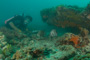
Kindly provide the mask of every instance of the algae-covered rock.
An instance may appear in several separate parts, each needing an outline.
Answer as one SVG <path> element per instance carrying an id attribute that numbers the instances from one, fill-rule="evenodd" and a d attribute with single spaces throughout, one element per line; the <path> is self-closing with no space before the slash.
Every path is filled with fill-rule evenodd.
<path id="1" fill-rule="evenodd" d="M 1 32 L 0 33 L 0 41 L 4 41 L 6 39 L 5 35 Z"/>
<path id="2" fill-rule="evenodd" d="M 22 60 L 20 59 L 25 60 L 32 59 L 32 57 L 30 53 L 31 52 L 31 48 L 27 47 L 22 48 L 24 49 L 17 50 L 15 54 L 14 53 L 11 59 L 14 60 Z"/>
<path id="3" fill-rule="evenodd" d="M 0 36 L 4 33 L 0 32 Z"/>
<path id="4" fill-rule="evenodd" d="M 45 32 L 41 30 L 37 33 L 37 37 L 44 37 L 45 36 Z"/>
<path id="5" fill-rule="evenodd" d="M 90 60 L 90 53 L 88 53 L 84 55 L 76 55 L 74 58 L 74 60 Z"/>
<path id="6" fill-rule="evenodd" d="M 90 42 L 89 44 L 82 48 L 84 50 L 87 52 L 90 52 Z"/>
<path id="7" fill-rule="evenodd" d="M 11 60 L 11 56 L 8 56 L 4 59 L 7 60 Z"/>
<path id="8" fill-rule="evenodd" d="M 2 54 L 0 54 L 0 60 L 4 60 L 5 58 L 6 57 Z"/>
<path id="9" fill-rule="evenodd" d="M 74 56 L 76 55 L 76 49 L 71 45 L 63 45 L 58 47 L 63 53 L 62 57 L 58 58 L 61 60 L 65 60 L 69 59 Z"/>
<path id="10" fill-rule="evenodd" d="M 0 54 L 2 54 L 2 52 L 3 52 L 1 48 L 0 49 Z"/>
<path id="11" fill-rule="evenodd" d="M 2 48 L 3 53 L 5 56 L 9 56 L 10 55 L 12 50 L 12 46 L 9 44 L 8 44 Z"/>
<path id="12" fill-rule="evenodd" d="M 2 47 L 6 45 L 8 43 L 5 41 L 6 39 L 5 35 L 1 32 L 0 33 L 0 47 Z"/>
<path id="13" fill-rule="evenodd" d="M 84 8 L 76 6 L 74 6 L 68 5 L 70 6 L 63 5 L 57 6 L 54 8 L 43 9 L 41 12 L 41 16 L 43 21 L 50 25 L 53 25 L 57 27 L 63 27 L 61 28 L 70 27 L 79 27 L 77 28 L 82 27 L 90 29 L 89 25 L 90 26 L 89 22 L 90 24 L 90 8 L 89 10 L 90 4 L 88 4 L 88 6 Z"/>

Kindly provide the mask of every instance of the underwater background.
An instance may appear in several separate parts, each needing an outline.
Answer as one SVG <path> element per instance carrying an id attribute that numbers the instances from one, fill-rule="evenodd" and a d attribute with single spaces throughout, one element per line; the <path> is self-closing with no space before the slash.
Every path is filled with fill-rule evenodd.
<path id="1" fill-rule="evenodd" d="M 90 60 L 90 23 L 90 0 L 0 0 L 0 60 Z M 21 30 L 17 31 L 13 29 L 9 29 L 5 24 L 5 20 L 6 20 L 14 16 L 23 13 L 26 15 L 24 16 L 28 15 L 32 17 L 32 21 L 28 26 L 29 29 L 25 29 L 25 31 Z M 21 28 L 24 26 L 20 26 Z"/>

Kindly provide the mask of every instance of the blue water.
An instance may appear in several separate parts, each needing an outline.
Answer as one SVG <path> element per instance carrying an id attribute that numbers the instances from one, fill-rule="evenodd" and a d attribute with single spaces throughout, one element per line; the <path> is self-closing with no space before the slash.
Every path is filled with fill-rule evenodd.
<path id="1" fill-rule="evenodd" d="M 0 0 L 0 26 L 3 25 L 5 20 L 13 16 L 13 15 L 25 13 L 25 15 L 31 15 L 33 19 L 33 21 L 34 22 L 30 23 L 30 27 L 37 28 L 38 29 L 47 29 L 48 28 L 47 24 L 42 22 L 41 18 L 40 13 L 41 10 L 47 8 L 56 7 L 58 5 L 63 5 L 61 4 L 68 5 L 77 5 L 81 7 L 85 7 L 90 1 L 90 0 Z M 43 27 L 44 25 L 44 28 Z"/>

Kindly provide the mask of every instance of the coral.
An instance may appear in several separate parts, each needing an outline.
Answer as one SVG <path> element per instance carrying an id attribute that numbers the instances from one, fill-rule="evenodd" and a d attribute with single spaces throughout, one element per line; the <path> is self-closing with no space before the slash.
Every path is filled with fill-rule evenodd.
<path id="1" fill-rule="evenodd" d="M 3 33 L 6 37 L 8 40 L 15 38 L 22 39 L 28 36 L 24 35 L 26 34 L 16 32 L 16 31 L 8 29 L 9 28 L 3 27 L 1 29 L 0 27 L 0 31 L 3 32 Z"/>
<path id="2" fill-rule="evenodd" d="M 90 53 L 88 53 L 84 55 L 77 55 L 72 59 L 75 60 L 90 60 Z"/>
<path id="3" fill-rule="evenodd" d="M 89 32 L 86 28 L 81 28 L 80 26 L 79 30 L 80 28 L 80 35 L 85 38 L 88 36 Z"/>
<path id="4" fill-rule="evenodd" d="M 57 33 L 55 29 L 53 29 L 52 31 L 51 29 L 50 36 L 51 37 L 56 37 L 57 35 Z"/>
<path id="5" fill-rule="evenodd" d="M 7 50 L 5 49 L 10 50 L 12 49 L 12 46 L 9 44 L 7 44 L 4 48 L 3 46 L 3 50 Z"/>
<path id="6" fill-rule="evenodd" d="M 75 56 L 76 55 L 75 51 L 76 53 L 76 49 L 71 45 L 65 45 L 61 46 L 58 46 L 58 50 L 59 48 L 61 52 L 62 52 L 60 56 L 60 52 L 59 55 L 59 56 L 57 60 L 66 60 L 70 59 L 70 58 Z M 58 53 L 56 53 L 57 54 L 58 56 Z M 67 52 L 68 52 L 68 53 L 67 54 Z M 56 55 L 55 54 L 55 56 L 56 56 Z"/>
<path id="7" fill-rule="evenodd" d="M 76 49 L 71 45 L 65 45 L 57 47 L 62 51 L 68 51 L 70 53 L 75 53 Z"/>
<path id="8" fill-rule="evenodd" d="M 41 56 L 43 53 L 43 51 L 41 50 L 36 49 L 36 50 L 30 52 L 30 54 L 31 54 L 33 58 L 37 58 Z"/>
<path id="9" fill-rule="evenodd" d="M 70 39 L 70 42 L 71 40 L 74 44 L 76 48 L 77 47 L 79 43 L 79 36 L 72 35 Z"/>
<path id="10" fill-rule="evenodd" d="M 0 47 L 0 54 L 2 54 L 2 49 Z"/>
<path id="11" fill-rule="evenodd" d="M 7 59 L 7 56 L 10 56 L 12 49 L 11 45 L 7 43 L 6 38 L 6 37 L 1 31 L 0 34 L 0 59 L 5 60 L 6 57 Z"/>
<path id="12" fill-rule="evenodd" d="M 40 30 L 37 34 L 38 37 L 44 37 L 45 33 L 44 31 Z"/>
<path id="13" fill-rule="evenodd" d="M 68 41 L 71 37 L 72 33 L 65 33 L 63 37 L 64 37 L 64 40 Z"/>
<path id="14" fill-rule="evenodd" d="M 28 46 L 24 47 L 21 49 L 17 50 L 15 54 L 14 53 L 12 59 L 24 59 L 22 60 L 26 59 L 24 60 L 28 59 L 26 60 L 32 59 L 30 60 L 39 59 L 44 59 L 44 57 L 48 56 L 52 51 L 53 50 L 43 47 L 44 48 L 40 48 L 42 47 L 36 48 L 32 46 L 33 47 Z M 36 47 L 37 47 L 37 46 L 36 45 Z"/>
<path id="15" fill-rule="evenodd" d="M 71 36 L 75 34 L 71 33 L 65 33 L 64 35 L 60 37 L 56 43 L 58 43 L 55 45 L 64 45 L 71 44 L 70 41 L 70 39 L 73 37 Z"/>
<path id="16" fill-rule="evenodd" d="M 89 44 L 89 40 L 88 37 L 86 38 L 79 36 L 81 35 L 76 35 L 72 33 L 67 33 L 62 36 L 60 38 L 56 43 L 56 46 L 61 45 L 71 45 L 77 48 L 79 48 L 87 46 Z M 87 34 L 86 35 L 87 37 Z"/>
<path id="17" fill-rule="evenodd" d="M 6 45 L 7 44 L 6 40 L 6 36 L 1 32 L 0 33 L 0 47 L 2 47 Z"/>
<path id="18" fill-rule="evenodd" d="M 10 55 L 9 57 L 6 57 L 5 60 L 11 60 L 11 59 Z"/>
<path id="19" fill-rule="evenodd" d="M 1 29 L 0 27 L 0 31 L 3 32 L 4 35 L 9 39 L 11 39 L 15 37 L 13 31 L 9 29 L 5 28 L 7 27 L 2 27 Z"/>
<path id="20" fill-rule="evenodd" d="M 85 38 L 87 37 L 88 39 L 87 35 L 88 37 L 89 32 L 88 30 L 84 28 L 80 28 L 81 30 L 80 34 L 77 35 L 72 33 L 66 33 L 62 36 L 61 37 L 56 35 L 58 34 L 57 33 L 55 29 L 51 30 L 50 35 L 51 37 L 55 37 L 57 36 L 57 38 L 54 38 L 56 39 L 51 41 L 48 37 L 45 39 L 41 39 L 41 40 L 40 42 L 37 38 L 36 40 L 38 34 L 38 37 L 43 37 L 44 35 L 43 31 L 39 31 L 37 35 L 37 33 L 31 33 L 31 38 L 29 35 L 28 37 L 24 36 L 23 33 L 20 33 L 20 35 L 16 33 L 13 30 L 12 33 L 14 33 L 14 38 L 12 38 L 8 41 L 10 42 L 8 44 L 6 39 L 2 39 L 1 38 L 0 43 L 2 43 L 0 49 L 0 58 L 4 60 L 6 59 L 7 60 L 7 59 L 10 60 L 10 59 L 13 60 L 41 60 L 39 59 L 44 60 L 67 60 L 73 57 L 77 54 L 83 53 L 81 54 L 86 54 L 86 55 L 84 56 L 88 56 L 84 58 L 86 58 L 90 56 L 90 54 L 87 54 L 85 53 L 89 53 L 90 51 L 88 50 L 90 50 L 89 46 L 90 46 L 89 42 L 87 42 L 87 45 L 86 44 L 85 42 L 89 40 Z M 2 33 L 1 32 L 0 36 L 3 36 L 3 38 L 7 36 L 3 35 L 6 33 Z M 61 43 L 57 46 L 55 46 L 55 42 L 57 41 L 58 39 L 58 42 L 56 44 Z M 82 45 L 85 45 L 87 46 L 82 47 Z M 23 34 L 23 37 L 25 38 L 20 38 L 22 37 Z M 33 38 L 32 35 L 35 35 Z M 10 31 L 9 33 L 11 33 L 11 29 Z M 6 37 L 8 38 L 11 36 L 7 37 L 9 36 Z M 6 31 L 2 31 L 4 32 Z M 84 42 L 85 44 L 83 44 Z M 7 33 L 9 32 L 6 32 Z M 79 47 L 81 48 L 78 48 Z"/>
<path id="21" fill-rule="evenodd" d="M 81 38 L 81 44 L 85 45 L 89 45 L 87 44 L 90 42 L 89 39 L 89 35 L 88 37 L 89 33 L 89 32 L 90 31 L 85 28 L 80 28 L 80 34 L 79 34 Z"/>
<path id="22" fill-rule="evenodd" d="M 5 36 L 1 31 L 0 34 L 0 40 L 5 40 Z"/>
<path id="23" fill-rule="evenodd" d="M 10 44 L 6 44 L 8 45 L 5 45 L 2 49 L 4 56 L 9 56 L 11 54 L 12 50 L 12 46 Z"/>
<path id="24" fill-rule="evenodd" d="M 0 36 L 4 33 L 0 32 Z"/>
<path id="25" fill-rule="evenodd" d="M 90 42 L 87 46 L 83 47 L 83 50 L 85 50 L 85 52 L 90 52 Z"/>
<path id="26" fill-rule="evenodd" d="M 0 60 L 4 60 L 5 58 L 6 57 L 2 54 L 0 54 Z"/>
<path id="27" fill-rule="evenodd" d="M 90 21 L 90 13 L 87 17 L 87 19 L 89 19 Z"/>
<path id="28" fill-rule="evenodd" d="M 22 53 L 19 51 L 18 51 L 13 55 L 12 59 L 16 59 L 17 60 L 22 58 Z"/>

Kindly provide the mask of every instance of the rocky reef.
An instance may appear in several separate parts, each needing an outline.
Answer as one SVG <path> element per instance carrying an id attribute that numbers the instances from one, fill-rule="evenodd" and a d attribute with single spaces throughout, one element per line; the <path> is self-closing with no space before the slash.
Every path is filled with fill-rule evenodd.
<path id="1" fill-rule="evenodd" d="M 57 46 L 58 44 L 62 45 L 65 44 L 63 45 L 68 45 L 68 44 L 73 46 L 77 48 L 83 47 L 89 44 L 90 42 L 90 40 L 88 36 L 89 32 L 87 29 L 83 28 L 82 28 L 81 32 L 77 35 L 76 35 L 72 33 L 66 33 L 61 37 L 59 41 L 56 42 L 58 43 Z"/>
<path id="2" fill-rule="evenodd" d="M 0 58 L 1 60 L 5 60 L 5 59 L 9 58 L 12 52 L 12 48 L 10 44 L 9 45 L 6 39 L 6 36 L 2 33 L 4 32 L 0 32 Z"/>
<path id="3" fill-rule="evenodd" d="M 85 28 L 90 29 L 89 25 L 90 26 L 89 22 L 90 24 L 90 11 L 89 6 L 90 8 L 90 3 L 86 6 L 88 7 L 81 8 L 83 7 L 74 6 L 68 5 L 70 6 L 62 5 L 56 7 L 45 9 L 42 10 L 41 13 L 42 20 L 48 24 L 55 26 L 64 28 L 67 27 L 77 27 L 77 28 L 81 27 Z"/>
<path id="4" fill-rule="evenodd" d="M 56 35 L 51 37 L 55 37 L 54 39 L 50 39 L 50 34 L 53 35 L 50 33 L 54 30 L 51 30 L 51 32 L 50 31 L 48 37 L 44 36 L 45 34 L 46 33 L 42 31 L 38 31 L 37 33 L 30 33 L 32 34 L 28 36 L 23 38 L 18 39 L 17 36 L 13 36 L 15 37 L 11 39 L 11 38 L 6 37 L 6 35 L 2 32 L 0 32 L 0 59 L 5 60 L 68 60 L 72 58 L 75 60 L 84 59 L 89 59 L 90 57 L 89 58 L 90 52 L 90 43 L 89 32 L 88 30 L 84 28 L 80 28 L 81 30 L 81 31 L 78 35 L 71 33 L 66 33 L 62 36 L 57 36 L 57 33 L 55 29 L 53 33 Z M 40 38 L 38 37 L 43 37 L 43 40 L 42 38 L 38 39 Z M 8 31 L 11 32 L 13 31 Z"/>
<path id="5" fill-rule="evenodd" d="M 87 53 L 84 55 L 79 55 L 75 56 L 73 60 L 90 60 L 90 52 L 88 53 Z"/>

